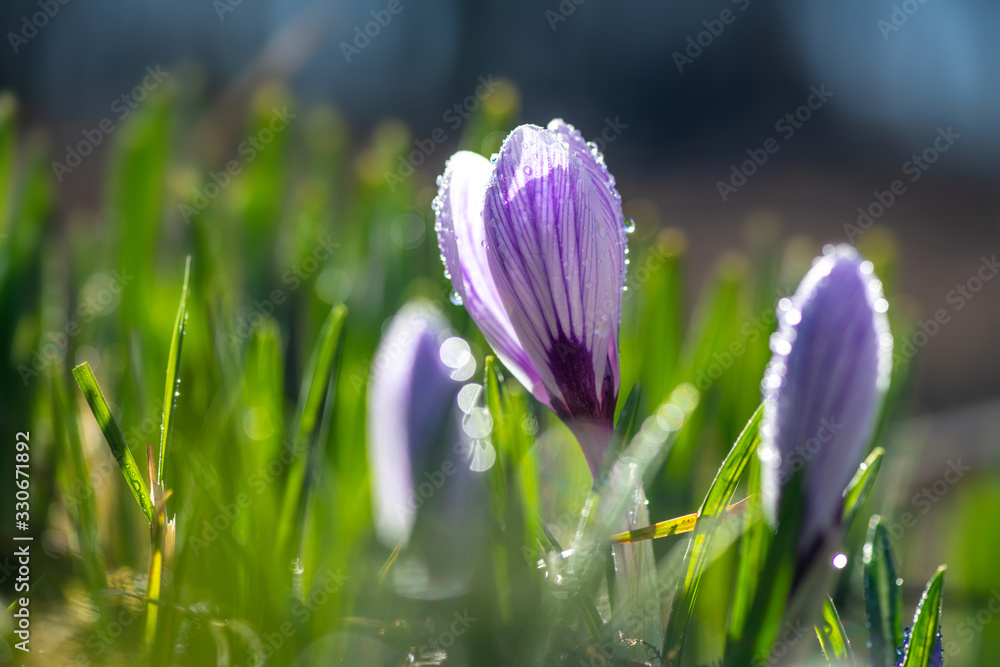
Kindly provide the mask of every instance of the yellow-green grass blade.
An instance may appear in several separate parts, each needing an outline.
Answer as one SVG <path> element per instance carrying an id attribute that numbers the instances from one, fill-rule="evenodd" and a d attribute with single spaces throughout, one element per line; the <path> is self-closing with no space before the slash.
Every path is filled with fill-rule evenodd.
<path id="1" fill-rule="evenodd" d="M 828 597 L 824 602 L 822 613 L 822 623 L 814 626 L 815 631 L 823 652 L 829 664 L 842 666 L 855 664 L 854 658 L 846 632 L 832 599 Z"/>
<path id="2" fill-rule="evenodd" d="M 626 532 L 619 533 L 611 536 L 612 543 L 617 544 L 630 543 L 688 533 L 695 529 L 699 517 L 699 513 L 692 513 Z M 723 520 L 728 520 L 740 517 L 749 509 L 752 499 L 748 497 L 736 503 L 729 505 L 724 516 Z"/>
<path id="3" fill-rule="evenodd" d="M 112 414 L 106 399 L 88 362 L 85 362 L 73 369 L 73 374 L 97 421 L 130 489 L 148 521 L 152 522 L 154 517 L 154 508 L 148 491 L 142 479 L 140 472 L 128 447 L 120 427 Z"/>

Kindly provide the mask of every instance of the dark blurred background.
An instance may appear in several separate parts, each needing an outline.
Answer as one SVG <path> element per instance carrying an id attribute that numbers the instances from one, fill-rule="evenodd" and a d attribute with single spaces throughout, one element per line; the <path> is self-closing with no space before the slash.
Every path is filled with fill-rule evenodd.
<path id="1" fill-rule="evenodd" d="M 523 121 L 541 124 L 560 115 L 596 140 L 605 131 L 604 154 L 642 228 L 677 226 L 689 236 L 691 285 L 699 286 L 719 251 L 744 246 L 747 229 L 779 225 L 783 240 L 803 235 L 820 242 L 879 240 L 899 246 L 899 290 L 912 296 L 920 318 L 946 307 L 954 317 L 921 350 L 916 397 L 917 411 L 935 411 L 996 396 L 1000 366 L 994 343 L 1000 319 L 1000 280 L 986 283 L 959 311 L 948 300 L 949 292 L 977 274 L 983 259 L 998 251 L 1000 115 L 1000 5 L 984 0 L 850 0 L 846 2 L 738 0 L 663 3 L 556 0 L 473 3 L 421 0 L 379 0 L 364 3 L 230 0 L 7 0 L 0 8 L 5 43 L 0 49 L 0 84 L 17 92 L 29 124 L 45 127 L 57 158 L 101 119 L 157 66 L 181 82 L 180 95 L 215 119 L 211 131 L 238 138 L 244 103 L 258 82 L 275 77 L 287 79 L 299 101 L 333 103 L 347 115 L 359 143 L 383 118 L 401 118 L 419 140 L 444 127 L 449 140 L 421 168 L 436 175 L 457 142 L 454 107 L 474 94 L 481 80 L 509 79 L 520 89 Z M 99 207 L 103 166 L 99 157 L 58 187 L 62 211 Z M 849 227 L 896 178 L 906 186 L 875 224 L 891 231 L 894 241 L 876 230 L 855 238 Z M 719 185 L 772 137 L 778 146 L 741 186 L 723 198 Z M 957 136 L 913 182 L 905 164 L 949 130 Z M 811 91 L 827 91 L 821 104 Z"/>

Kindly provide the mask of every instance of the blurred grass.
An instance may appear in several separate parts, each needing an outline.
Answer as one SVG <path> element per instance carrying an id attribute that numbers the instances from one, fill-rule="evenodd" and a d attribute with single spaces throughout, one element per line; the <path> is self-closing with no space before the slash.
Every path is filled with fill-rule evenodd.
<path id="1" fill-rule="evenodd" d="M 584 462 L 567 431 L 488 360 L 481 380 L 494 421 L 490 548 L 472 588 L 454 599 L 411 601 L 376 582 L 391 553 L 373 540 L 365 447 L 369 370 L 384 321 L 408 299 L 419 296 L 436 303 L 482 360 L 490 350 L 463 309 L 450 305 L 433 229 L 434 167 L 417 167 L 399 183 L 388 177 L 412 161 L 413 136 L 399 121 L 382 121 L 361 141 L 334 108 L 302 108 L 279 84 L 259 89 L 235 143 L 221 161 L 174 152 L 196 110 L 167 89 L 157 91 L 115 134 L 108 154 L 100 214 L 91 217 L 58 198 L 43 137 L 18 131 L 13 98 L 0 97 L 0 345 L 9 352 L 2 366 L 0 423 L 6 432 L 33 430 L 34 528 L 45 548 L 33 563 L 47 578 L 33 590 L 41 664 L 127 664 L 149 647 L 140 623 L 122 624 L 120 637 L 104 641 L 114 618 L 140 618 L 149 580 L 151 503 L 134 506 L 70 377 L 70 368 L 87 361 L 109 404 L 105 427 L 120 459 L 145 461 L 146 444 L 160 442 L 162 480 L 171 494 L 165 519 L 177 518 L 172 567 L 165 572 L 154 643 L 173 652 L 173 664 L 250 664 L 255 653 L 275 664 L 436 664 L 432 644 L 460 613 L 479 618 L 450 650 L 448 664 L 522 664 L 529 646 L 546 645 L 588 661 L 608 631 L 593 614 L 606 612 L 600 598 L 549 599 L 536 567 L 556 538 L 570 545 L 591 490 Z M 748 219 L 746 249 L 721 256 L 705 286 L 689 290 L 684 232 L 637 220 L 622 327 L 622 399 L 638 383 L 635 425 L 672 418 L 678 386 L 696 390 L 679 429 L 646 474 L 651 519 L 657 521 L 696 511 L 724 459 L 757 405 L 777 297 L 791 293 L 820 246 L 809 238 L 782 242 L 773 214 Z M 693 596 L 684 665 L 708 664 L 720 655 L 731 599 L 744 623 L 752 591 L 731 591 L 739 550 L 753 549 L 754 531 L 715 549 Z M 988 601 L 993 578 L 973 535 L 980 510 L 1000 505 L 994 483 L 987 483 L 960 498 L 945 626 Z M 519 94 L 508 82 L 489 98 L 464 126 L 458 145 L 490 155 L 520 118 Z M 874 229 L 862 244 L 895 305 L 897 253 L 892 238 Z M 849 636 L 863 620 L 859 568 L 852 567 L 833 597 Z M 1000 646 L 1000 623 L 986 627 L 953 661 L 958 665 L 981 665 L 979 647 Z M 180 284 L 187 283 L 183 354 L 172 364 Z M 553 624 L 577 613 L 582 605 L 593 624 L 556 637 Z M 909 367 L 901 364 L 894 375 L 890 404 L 905 406 Z M 662 563 L 686 551 L 687 536 L 656 541 Z M 894 512 L 886 494 L 875 491 L 859 516 Z M 896 307 L 890 313 L 896 334 L 912 332 L 913 314 Z M 849 542 L 851 562 L 859 562 L 864 535 L 856 527 Z M 163 383 L 167 368 L 177 369 L 175 404 Z M 11 479 L 3 479 L 0 494 L 12 496 Z M 871 445 L 885 444 L 886 421 Z M 905 560 L 901 571 L 927 573 Z M 159 650 L 142 654 L 166 663 Z M 911 609 L 920 590 L 907 590 Z"/>

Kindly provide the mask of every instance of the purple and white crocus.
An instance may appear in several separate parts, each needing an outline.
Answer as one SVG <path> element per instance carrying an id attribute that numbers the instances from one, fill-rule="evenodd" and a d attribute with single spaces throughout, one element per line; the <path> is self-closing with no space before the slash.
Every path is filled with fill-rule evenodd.
<path id="1" fill-rule="evenodd" d="M 450 157 L 434 205 L 439 243 L 446 271 L 456 295 L 503 364 L 535 397 L 568 423 L 580 420 L 598 424 L 610 433 L 619 389 L 618 341 L 627 252 L 627 238 L 620 196 L 600 154 L 574 127 L 555 119 L 545 128 L 525 124 L 513 130 L 492 160 L 464 150 Z M 601 467 L 607 439 L 581 438 L 585 455 L 594 476 Z"/>
<path id="2" fill-rule="evenodd" d="M 870 438 L 881 400 L 890 380 L 893 342 L 885 312 L 889 309 L 871 262 L 862 259 L 851 246 L 827 246 L 803 279 L 793 297 L 780 300 L 777 313 L 780 327 L 771 340 L 773 355 L 763 382 L 766 403 L 761 432 L 762 489 L 765 510 L 772 522 L 776 516 L 782 488 L 801 470 L 804 505 L 799 544 L 800 555 L 807 556 L 840 524 L 844 489 L 856 472 Z"/>
<path id="3" fill-rule="evenodd" d="M 608 447 L 620 384 L 618 346 L 627 253 L 627 229 L 614 179 L 594 145 L 588 144 L 574 127 L 557 118 L 545 128 L 527 124 L 514 129 L 492 160 L 461 150 L 449 159 L 434 206 L 441 256 L 456 295 L 505 367 L 539 400 L 573 428 L 595 480 Z M 655 562 L 650 541 L 614 547 L 618 626 L 627 636 L 658 644 L 661 632 L 658 600 L 649 604 L 649 591 L 655 591 Z M 649 522 L 644 493 L 640 485 L 621 529 L 628 530 Z"/>

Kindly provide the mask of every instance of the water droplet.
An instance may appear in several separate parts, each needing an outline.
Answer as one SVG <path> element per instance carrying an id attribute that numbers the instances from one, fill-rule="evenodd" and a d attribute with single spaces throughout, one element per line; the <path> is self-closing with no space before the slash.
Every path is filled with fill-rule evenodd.
<path id="1" fill-rule="evenodd" d="M 461 410 L 466 414 L 470 414 L 473 409 L 479 401 L 483 391 L 483 386 L 475 383 L 471 383 L 462 387 L 457 398 L 458 404 Z"/>
<path id="2" fill-rule="evenodd" d="M 633 219 L 626 217 L 624 219 L 624 223 L 623 228 L 626 234 L 630 234 L 634 232 L 635 228 L 635 223 Z"/>
<path id="3" fill-rule="evenodd" d="M 463 300 L 461 296 L 457 291 L 453 290 L 449 298 L 452 303 L 457 306 L 463 306 Z"/>
<path id="4" fill-rule="evenodd" d="M 452 369 L 459 369 L 466 365 L 472 356 L 470 347 L 465 340 L 457 336 L 453 336 L 444 341 L 441 346 L 439 352 L 442 363 Z"/>
<path id="5" fill-rule="evenodd" d="M 493 420 L 491 415 L 487 409 L 483 407 L 473 407 L 469 413 L 463 416 L 462 423 L 462 427 L 468 437 L 477 440 L 487 437 L 492 432 L 493 424 Z"/>
<path id="6" fill-rule="evenodd" d="M 532 173 L 532 170 L 530 166 L 524 166 L 523 171 L 524 175 L 530 177 Z"/>
<path id="7" fill-rule="evenodd" d="M 490 158 L 490 162 L 493 164 L 497 163 L 499 157 L 498 153 L 493 153 Z"/>
<path id="8" fill-rule="evenodd" d="M 469 457 L 469 468 L 475 472 L 483 472 L 491 468 L 495 462 L 496 458 L 496 452 L 494 447 L 488 440 L 480 439 L 473 442 L 470 448 Z"/>

